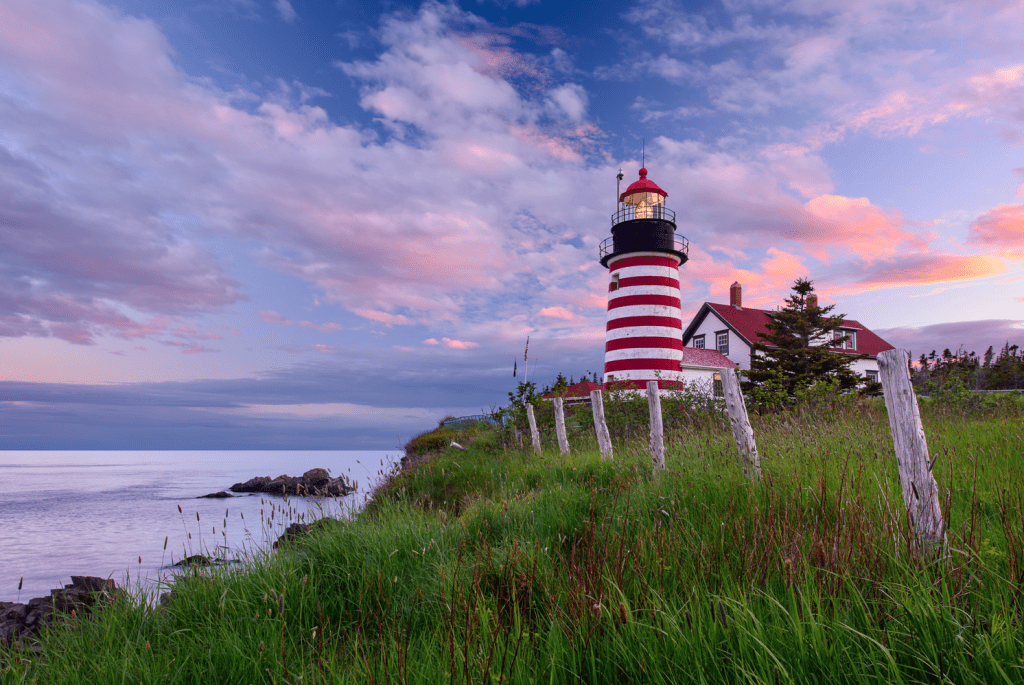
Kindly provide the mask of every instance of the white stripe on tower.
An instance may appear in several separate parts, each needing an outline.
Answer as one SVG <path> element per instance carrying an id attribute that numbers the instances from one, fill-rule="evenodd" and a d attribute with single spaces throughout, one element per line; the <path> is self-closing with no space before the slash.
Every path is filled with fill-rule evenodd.
<path id="1" fill-rule="evenodd" d="M 679 277 L 679 257 L 666 253 L 644 251 L 627 253 L 609 260 L 609 290 L 604 381 L 635 381 L 639 385 L 650 380 L 674 381 L 683 379 L 680 364 L 682 357 L 682 324 Z"/>

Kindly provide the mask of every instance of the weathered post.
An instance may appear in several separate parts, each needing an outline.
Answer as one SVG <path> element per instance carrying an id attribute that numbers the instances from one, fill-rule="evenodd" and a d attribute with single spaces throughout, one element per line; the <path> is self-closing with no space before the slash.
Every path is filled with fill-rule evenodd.
<path id="1" fill-rule="evenodd" d="M 600 451 L 603 458 L 608 459 L 613 459 L 613 450 L 610 436 L 604 414 L 602 396 L 600 390 L 595 390 L 591 392 L 591 402 L 595 428 Z"/>
<path id="2" fill-rule="evenodd" d="M 917 401 L 911 382 L 908 365 L 909 355 L 905 350 L 892 349 L 878 354 L 878 362 L 885 403 L 889 418 L 905 507 L 915 536 L 923 540 L 941 543 L 944 539 L 945 529 L 940 505 L 938 485 L 932 473 L 932 467 Z"/>
<path id="3" fill-rule="evenodd" d="M 569 446 L 567 440 L 566 430 L 564 417 L 563 398 L 558 397 L 554 399 L 554 407 L 556 431 L 559 448 L 561 454 L 565 455 L 569 453 Z"/>
<path id="4" fill-rule="evenodd" d="M 534 449 L 537 453 L 541 453 L 541 445 L 533 408 L 532 403 L 526 403 L 526 409 L 531 435 L 532 444 Z"/>
<path id="5" fill-rule="evenodd" d="M 752 428 L 750 424 L 738 378 L 734 369 L 728 368 L 721 368 L 720 373 L 727 412 L 734 439 L 743 461 L 744 472 L 753 480 L 759 480 L 761 476 L 760 462 Z"/>
<path id="6" fill-rule="evenodd" d="M 647 390 L 650 420 L 650 446 L 654 471 L 665 468 L 665 452 L 663 436 L 663 426 L 662 413 L 657 381 L 648 381 L 646 385 Z"/>

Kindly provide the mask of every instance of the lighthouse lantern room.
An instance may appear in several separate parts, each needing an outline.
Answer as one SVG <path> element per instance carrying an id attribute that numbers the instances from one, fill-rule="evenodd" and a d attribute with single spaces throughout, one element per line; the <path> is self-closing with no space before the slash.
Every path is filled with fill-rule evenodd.
<path id="1" fill-rule="evenodd" d="M 609 270 L 609 278 L 604 383 L 616 382 L 616 387 L 645 387 L 648 381 L 657 380 L 662 388 L 666 382 L 682 380 L 682 325 L 679 268 L 687 260 L 688 244 L 685 238 L 675 233 L 675 213 L 664 204 L 668 194 L 647 177 L 647 168 L 640 168 L 638 180 L 630 185 L 619 197 L 617 211 L 612 217 L 611 237 L 602 242 L 600 249 L 600 263 Z"/>

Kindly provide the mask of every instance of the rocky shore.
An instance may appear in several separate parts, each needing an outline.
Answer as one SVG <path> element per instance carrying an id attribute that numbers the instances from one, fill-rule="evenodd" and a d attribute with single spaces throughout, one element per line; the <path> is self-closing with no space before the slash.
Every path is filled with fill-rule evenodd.
<path id="1" fill-rule="evenodd" d="M 116 601 L 125 594 L 113 580 L 89 576 L 71 576 L 72 583 L 51 591 L 49 596 L 32 598 L 26 603 L 0 601 L 0 647 L 13 646 L 24 650 L 37 651 L 39 633 L 55 626 L 66 624 Z M 321 496 L 338 497 L 350 494 L 358 489 L 358 484 L 343 476 L 332 478 L 326 469 L 314 467 L 300 476 L 256 477 L 230 487 L 230 492 L 293 496 Z M 307 523 L 292 523 L 273 544 L 274 548 L 324 527 L 340 523 L 337 519 L 326 518 Z M 208 566 L 223 563 L 201 555 L 194 555 L 174 565 L 184 567 Z M 230 493 L 222 491 L 201 496 L 201 498 L 222 498 L 233 497 Z M 160 605 L 166 605 L 173 600 L 173 590 L 160 596 Z"/>
<path id="2" fill-rule="evenodd" d="M 32 651 L 37 648 L 36 641 L 40 632 L 55 625 L 68 622 L 118 600 L 124 594 L 111 579 L 86 576 L 71 576 L 72 583 L 51 591 L 50 596 L 32 598 L 25 604 L 13 602 L 0 602 L 0 646 L 15 646 Z"/>

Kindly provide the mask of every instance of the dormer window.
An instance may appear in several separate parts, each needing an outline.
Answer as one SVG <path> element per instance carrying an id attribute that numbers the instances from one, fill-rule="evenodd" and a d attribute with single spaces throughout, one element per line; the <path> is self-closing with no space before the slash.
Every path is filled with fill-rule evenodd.
<path id="1" fill-rule="evenodd" d="M 857 331 L 852 329 L 839 329 L 833 332 L 834 348 L 838 349 L 857 350 Z M 840 340 L 845 337 L 845 341 Z"/>
<path id="2" fill-rule="evenodd" d="M 705 336 L 703 333 L 702 335 L 694 336 L 692 340 L 694 348 L 699 349 L 704 349 L 706 344 L 705 341 Z"/>

